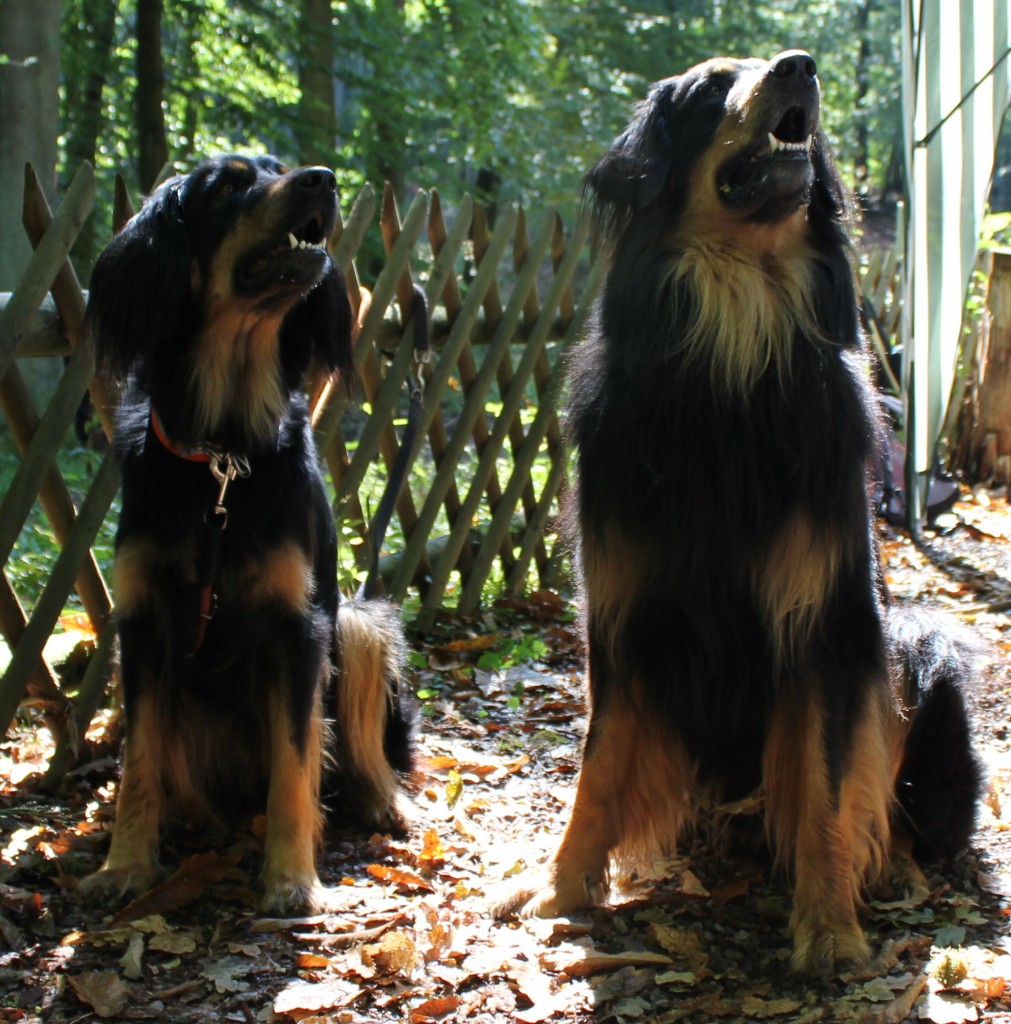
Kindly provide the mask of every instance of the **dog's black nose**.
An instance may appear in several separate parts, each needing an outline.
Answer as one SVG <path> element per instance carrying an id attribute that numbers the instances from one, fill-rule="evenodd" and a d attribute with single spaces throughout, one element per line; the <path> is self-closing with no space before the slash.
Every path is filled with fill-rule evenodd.
<path id="1" fill-rule="evenodd" d="M 777 78 L 784 79 L 796 78 L 802 82 L 813 80 L 817 74 L 816 63 L 809 53 L 800 49 L 785 51 L 776 56 L 770 61 L 769 74 Z"/>
<path id="2" fill-rule="evenodd" d="M 297 173 L 295 182 L 298 187 L 307 191 L 320 192 L 336 192 L 336 182 L 334 173 L 327 167 L 318 166 L 301 169 Z"/>

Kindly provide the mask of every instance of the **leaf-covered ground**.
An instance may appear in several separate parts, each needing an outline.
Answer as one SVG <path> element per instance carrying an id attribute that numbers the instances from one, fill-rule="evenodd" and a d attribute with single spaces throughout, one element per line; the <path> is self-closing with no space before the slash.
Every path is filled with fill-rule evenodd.
<path id="1" fill-rule="evenodd" d="M 612 906 L 585 917 L 553 922 L 498 923 L 485 909 L 494 887 L 549 855 L 566 820 L 577 773 L 583 721 L 580 656 L 571 607 L 553 595 L 536 595 L 474 623 L 446 622 L 438 635 L 418 642 L 413 657 L 423 713 L 419 769 L 410 793 L 414 825 L 405 838 L 342 833 L 329 836 L 320 873 L 347 897 L 342 914 L 299 920 L 265 920 L 254 911 L 260 824 L 254 821 L 245 836 L 173 835 L 165 846 L 165 862 L 181 866 L 177 876 L 120 913 L 85 910 L 75 898 L 75 879 L 101 863 L 115 792 L 114 727 L 94 729 L 94 761 L 74 774 L 61 800 L 32 796 L 31 775 L 49 754 L 46 730 L 23 728 L 0 752 L 0 1021 L 76 1022 L 89 1020 L 430 1022 L 653 1021 L 657 1022 L 1011 1020 L 1011 740 L 1007 728 L 1011 697 L 1011 515 L 1004 501 L 980 494 L 960 502 L 945 528 L 917 547 L 899 532 L 882 527 L 890 584 L 899 599 L 946 610 L 968 624 L 989 647 L 972 702 L 979 746 L 991 777 L 972 850 L 945 873 L 928 872 L 933 891 L 925 901 L 872 901 L 865 920 L 878 959 L 858 975 L 812 984 L 787 972 L 789 889 L 760 859 L 713 852 L 700 843 L 624 882 Z"/>

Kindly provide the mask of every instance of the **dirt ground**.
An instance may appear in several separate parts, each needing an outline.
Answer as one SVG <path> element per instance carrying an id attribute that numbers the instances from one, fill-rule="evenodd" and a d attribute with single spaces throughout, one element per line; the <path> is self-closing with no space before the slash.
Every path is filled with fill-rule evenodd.
<path id="1" fill-rule="evenodd" d="M 75 880 L 100 864 L 115 796 L 114 722 L 103 718 L 94 731 L 94 760 L 74 773 L 59 800 L 32 795 L 31 778 L 49 754 L 49 733 L 28 723 L 0 749 L 0 1021 L 58 1024 L 96 1020 L 180 1022 L 326 1021 L 331 1022 L 618 1022 L 1011 1021 L 1011 661 L 1011 514 L 1003 497 L 981 493 L 968 497 L 918 546 L 897 529 L 881 527 L 889 582 L 898 599 L 947 612 L 970 628 L 986 646 L 971 704 L 979 752 L 987 767 L 989 785 L 971 850 L 943 871 L 929 866 L 929 898 L 869 902 L 864 923 L 877 959 L 861 973 L 812 984 L 789 974 L 789 887 L 760 861 L 715 852 L 701 842 L 621 883 L 610 906 L 583 917 L 551 922 L 499 923 L 486 912 L 494 888 L 549 855 L 567 818 L 576 778 L 583 725 L 580 654 L 570 605 L 553 595 L 538 595 L 470 623 L 447 621 L 436 636 L 417 639 L 413 659 L 422 712 L 419 769 L 411 785 L 412 829 L 402 839 L 345 832 L 329 836 L 320 868 L 325 882 L 339 886 L 347 904 L 340 914 L 296 920 L 264 919 L 254 911 L 260 822 L 242 836 L 173 835 L 163 855 L 180 873 L 124 911 L 84 909 L 75 897 Z"/>

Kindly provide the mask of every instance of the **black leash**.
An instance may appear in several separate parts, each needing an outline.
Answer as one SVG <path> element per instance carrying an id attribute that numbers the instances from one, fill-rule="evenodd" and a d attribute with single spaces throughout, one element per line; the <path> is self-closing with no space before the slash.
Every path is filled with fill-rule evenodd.
<path id="1" fill-rule="evenodd" d="M 196 616 L 192 630 L 193 643 L 189 656 L 195 656 L 203 646 L 207 629 L 216 609 L 217 595 L 215 588 L 222 537 L 228 522 L 228 511 L 225 503 L 229 486 L 234 479 L 251 476 L 251 462 L 244 454 L 227 452 L 212 442 L 193 445 L 175 442 L 168 435 L 152 404 L 149 416 L 150 432 L 169 453 L 189 462 L 207 465 L 218 486 L 217 497 L 209 512 L 205 515 L 198 545 L 196 570 L 198 593 Z"/>
<path id="2" fill-rule="evenodd" d="M 382 588 L 379 565 L 381 548 L 398 499 L 410 468 L 410 460 L 423 406 L 424 384 L 421 367 L 430 358 L 427 298 L 422 288 L 415 283 L 413 290 L 412 320 L 414 345 L 414 368 L 408 378 L 411 390 L 407 419 L 398 451 L 370 529 L 370 561 L 368 573 L 357 593 L 358 599 L 368 599 L 381 596 Z"/>
<path id="3" fill-rule="evenodd" d="M 196 654 L 202 648 L 208 626 L 215 613 L 217 602 L 215 587 L 222 537 L 228 522 L 228 513 L 225 503 L 228 488 L 233 479 L 249 477 L 251 471 L 249 461 L 244 456 L 221 452 L 208 446 L 203 446 L 209 457 L 210 470 L 219 487 L 217 498 L 211 511 L 205 518 L 198 555 L 197 580 L 199 591 L 198 613 L 192 654 Z"/>

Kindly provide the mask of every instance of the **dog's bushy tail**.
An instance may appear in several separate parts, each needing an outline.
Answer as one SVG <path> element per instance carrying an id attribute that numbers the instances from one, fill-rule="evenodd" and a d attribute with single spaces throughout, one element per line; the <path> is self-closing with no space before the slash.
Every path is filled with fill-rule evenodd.
<path id="1" fill-rule="evenodd" d="M 398 828 L 403 825 L 398 774 L 405 774 L 412 769 L 412 722 L 405 685 L 406 643 L 398 610 L 384 601 L 343 600 L 338 609 L 337 669 L 331 706 L 334 722 L 334 766 L 328 790 L 328 804 L 340 799 L 342 814 L 350 807 L 369 827 Z"/>
<path id="2" fill-rule="evenodd" d="M 950 859 L 966 848 L 975 823 L 976 807 L 982 789 L 982 771 L 972 747 L 965 691 L 971 680 L 972 664 L 979 653 L 968 638 L 929 615 L 915 610 L 892 608 L 888 611 L 887 632 L 890 654 L 901 699 L 910 717 L 897 784 L 897 828 L 910 834 L 915 858 L 922 860 Z"/>

